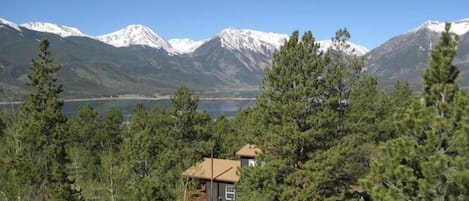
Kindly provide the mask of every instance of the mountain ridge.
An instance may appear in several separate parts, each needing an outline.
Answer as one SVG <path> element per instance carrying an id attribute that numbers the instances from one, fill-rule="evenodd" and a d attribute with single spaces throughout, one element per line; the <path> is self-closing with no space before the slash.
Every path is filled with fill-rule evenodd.
<path id="1" fill-rule="evenodd" d="M 19 26 L 24 27 L 28 29 L 40 32 L 46 32 L 51 33 L 64 37 L 76 36 L 81 37 L 90 37 L 89 35 L 85 34 L 82 32 L 77 28 L 64 25 L 60 25 L 52 23 L 44 22 L 27 22 L 29 23 L 24 23 Z"/>
<path id="2" fill-rule="evenodd" d="M 244 29 L 228 28 L 220 31 L 207 40 L 195 41 L 188 39 L 172 39 L 167 41 L 143 25 L 130 25 L 132 29 L 143 32 L 121 34 L 129 39 L 126 43 L 113 45 L 97 40 L 96 37 L 69 36 L 53 33 L 49 30 L 39 29 L 40 31 L 32 30 L 4 19 L 0 19 L 0 99 L 15 93 L 24 94 L 27 89 L 25 82 L 30 60 L 36 56 L 37 41 L 46 38 L 50 41 L 54 61 L 62 66 L 58 76 L 65 89 L 64 96 L 68 98 L 106 96 L 112 96 L 124 94 L 139 94 L 150 96 L 156 93 L 165 94 L 181 84 L 189 85 L 193 91 L 235 91 L 243 96 L 242 89 L 249 89 L 250 97 L 255 93 L 251 91 L 261 85 L 265 68 L 271 65 L 272 55 L 288 37 L 288 35 Z M 439 27 L 441 23 L 425 23 L 405 33 L 395 36 L 378 47 L 368 51 L 365 47 L 350 43 L 357 56 L 363 55 L 366 59 L 366 71 L 377 76 L 380 87 L 390 87 L 397 81 L 407 81 L 417 89 L 420 83 L 420 78 L 426 67 L 430 50 L 436 43 L 441 33 L 431 26 Z M 469 32 L 459 37 L 458 54 L 454 62 L 461 70 L 461 82 L 466 88 L 469 84 L 469 53 Z M 324 52 L 332 45 L 331 40 L 316 40 Z M 152 47 L 144 43 L 149 42 L 163 42 L 163 45 Z M 467 20 L 461 20 L 457 25 L 464 28 Z M 68 32 L 75 29 L 63 29 Z"/>
<path id="3" fill-rule="evenodd" d="M 82 37 L 87 37 L 98 40 L 115 47 L 127 47 L 133 45 L 144 45 L 158 49 L 163 49 L 170 54 L 189 54 L 193 52 L 204 43 L 219 36 L 222 40 L 222 46 L 229 49 L 241 51 L 248 50 L 267 53 L 266 49 L 277 49 L 288 38 L 287 34 L 260 31 L 249 29 L 241 29 L 230 27 L 222 30 L 208 39 L 197 41 L 186 38 L 181 39 L 177 38 L 166 40 L 153 30 L 145 25 L 139 24 L 132 24 L 118 30 L 97 36 L 92 36 L 82 32 L 78 28 L 70 26 L 51 23 L 49 22 L 29 22 L 18 25 L 0 17 L 0 24 L 10 24 L 12 28 L 21 31 L 20 26 L 34 31 L 50 33 L 65 37 L 75 36 Z M 360 47 L 360 52 L 367 51 L 368 49 L 358 44 L 350 43 L 356 47 Z"/>
<path id="4" fill-rule="evenodd" d="M 369 73 L 377 76 L 379 86 L 384 88 L 391 87 L 396 81 L 407 82 L 416 90 L 420 90 L 421 88 L 423 74 L 428 65 L 429 56 L 433 47 L 437 44 L 442 32 L 444 31 L 445 22 L 433 21 L 426 21 L 419 26 L 404 33 L 393 37 L 374 49 L 365 54 L 367 64 L 366 68 Z M 460 39 L 457 46 L 457 54 L 453 62 L 461 70 L 459 82 L 463 88 L 469 87 L 469 51 L 466 50 L 469 49 L 469 19 L 467 18 L 450 23 L 452 24 L 450 32 L 457 34 Z"/>
<path id="5" fill-rule="evenodd" d="M 441 33 L 445 30 L 445 22 L 430 20 L 428 20 L 418 27 L 409 31 L 410 32 L 415 32 L 422 29 L 429 29 L 429 30 L 434 32 Z M 458 35 L 463 35 L 468 32 L 469 32 L 469 18 L 464 18 L 466 19 L 461 19 L 453 22 L 449 22 L 451 23 L 451 28 L 450 32 L 455 33 Z"/>

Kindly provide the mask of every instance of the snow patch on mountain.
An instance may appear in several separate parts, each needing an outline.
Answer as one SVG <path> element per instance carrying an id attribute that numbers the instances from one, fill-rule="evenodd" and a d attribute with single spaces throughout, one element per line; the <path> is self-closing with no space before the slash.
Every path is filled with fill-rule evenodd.
<path id="1" fill-rule="evenodd" d="M 241 29 L 227 28 L 218 33 L 217 36 L 221 39 L 222 47 L 229 49 L 241 51 L 244 50 L 249 50 L 257 52 L 263 52 L 267 49 L 271 50 L 273 49 L 277 49 L 288 39 L 288 35 L 284 34 L 279 34 L 275 33 L 265 32 L 258 31 L 246 29 Z"/>
<path id="2" fill-rule="evenodd" d="M 1 23 L 0 27 L 3 27 L 1 26 L 5 25 L 14 29 L 21 32 L 21 31 L 20 27 L 16 24 L 7 20 L 3 18 L 0 18 L 0 25 Z"/>
<path id="3" fill-rule="evenodd" d="M 170 53 L 177 53 L 170 44 L 148 27 L 138 24 L 133 25 L 129 25 L 125 28 L 114 32 L 96 37 L 96 39 L 113 46 L 118 47 L 125 47 L 133 45 L 142 45 L 147 46 L 158 49 L 163 49 Z"/>
<path id="4" fill-rule="evenodd" d="M 22 27 L 32 30 L 40 32 L 44 32 L 51 33 L 58 35 L 62 37 L 76 36 L 83 37 L 89 37 L 89 36 L 83 33 L 78 29 L 76 28 L 63 25 L 59 25 L 51 23 L 43 22 L 28 22 L 30 23 L 26 23 L 19 25 Z"/>
<path id="5" fill-rule="evenodd" d="M 347 44 L 350 45 L 350 51 L 352 51 L 353 49 L 353 52 L 349 52 L 355 54 L 353 55 L 361 56 L 365 54 L 369 51 L 369 49 L 363 46 L 355 44 L 351 42 L 347 41 Z M 333 47 L 333 42 L 330 40 L 319 40 L 321 41 L 317 41 L 320 45 L 320 50 L 324 51 L 324 52 Z"/>
<path id="6" fill-rule="evenodd" d="M 186 38 L 182 38 L 184 39 L 170 39 L 168 42 L 174 50 L 175 49 L 178 53 L 182 54 L 186 54 L 191 53 L 193 52 L 205 42 L 209 40 L 204 40 L 196 41 Z"/>
<path id="7" fill-rule="evenodd" d="M 444 32 L 445 28 L 445 22 L 435 21 L 427 21 L 415 29 L 411 30 L 411 32 L 414 32 L 423 29 L 427 29 L 431 31 L 437 32 L 439 33 Z M 464 19 L 453 22 L 451 22 L 451 27 L 450 32 L 452 32 L 458 35 L 462 35 L 468 32 L 469 32 L 469 18 L 465 19 Z"/>
<path id="8" fill-rule="evenodd" d="M 248 50 L 265 53 L 267 49 L 271 51 L 279 48 L 289 37 L 288 35 L 275 33 L 263 32 L 253 30 L 228 28 L 221 31 L 217 36 L 220 37 L 222 43 L 222 47 L 229 49 L 241 51 L 244 50 Z M 354 55 L 361 56 L 365 54 L 369 51 L 366 47 L 352 43 L 353 42 L 347 42 L 353 50 L 354 48 Z M 325 51 L 333 45 L 332 40 L 322 40 L 317 42 L 321 45 L 321 50 Z"/>

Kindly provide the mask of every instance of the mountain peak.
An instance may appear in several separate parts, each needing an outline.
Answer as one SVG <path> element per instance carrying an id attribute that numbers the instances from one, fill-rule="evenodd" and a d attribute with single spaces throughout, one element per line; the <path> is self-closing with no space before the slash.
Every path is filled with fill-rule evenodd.
<path id="1" fill-rule="evenodd" d="M 267 48 L 270 49 L 278 49 L 288 37 L 288 35 L 268 32 L 264 32 L 253 30 L 247 29 L 243 29 L 227 28 L 218 33 L 217 35 L 221 40 L 222 46 L 229 49 L 237 50 L 241 50 L 245 49 L 257 51 Z"/>
<path id="2" fill-rule="evenodd" d="M 369 49 L 363 46 L 359 45 L 356 44 L 349 41 L 347 41 L 347 43 L 350 47 L 351 49 L 346 53 L 349 54 L 351 53 L 357 56 L 361 56 L 369 52 Z M 334 45 L 332 40 L 321 40 L 316 42 L 320 44 L 320 50 L 324 51 L 324 52 L 333 47 L 333 45 Z M 352 51 L 353 49 L 353 53 Z"/>
<path id="3" fill-rule="evenodd" d="M 413 32 L 424 29 L 439 33 L 444 32 L 445 26 L 445 22 L 435 21 L 430 21 L 432 20 L 424 22 L 421 26 L 420 26 L 415 29 L 411 30 Z M 451 29 L 450 31 L 458 35 L 462 35 L 468 32 L 469 32 L 469 18 L 465 18 L 467 19 L 463 19 L 453 22 L 451 22 Z"/>
<path id="4" fill-rule="evenodd" d="M 143 45 L 148 46 L 154 48 L 167 50 L 165 51 L 169 52 L 175 52 L 171 45 L 167 42 L 150 28 L 140 24 L 133 24 L 129 25 L 123 29 L 107 34 L 95 37 L 99 40 L 110 45 L 117 47 L 123 47 L 133 45 Z"/>
<path id="5" fill-rule="evenodd" d="M 21 31 L 20 27 L 16 24 L 7 20 L 3 18 L 0 18 L 0 25 L 1 23 L 0 28 L 2 24 L 3 25 L 7 25 L 7 26 L 12 28 L 18 31 Z"/>
<path id="6" fill-rule="evenodd" d="M 72 27 L 45 22 L 31 22 L 27 23 L 21 24 L 21 27 L 24 27 L 28 29 L 40 32 L 44 32 L 51 33 L 58 35 L 62 37 L 76 36 L 85 37 L 89 37 L 89 36 L 81 32 L 79 29 Z"/>

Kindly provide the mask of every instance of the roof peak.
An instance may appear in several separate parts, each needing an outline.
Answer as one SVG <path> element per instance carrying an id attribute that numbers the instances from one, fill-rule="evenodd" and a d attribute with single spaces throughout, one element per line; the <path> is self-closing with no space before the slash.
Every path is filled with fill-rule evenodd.
<path id="1" fill-rule="evenodd" d="M 236 155 L 242 157 L 250 157 L 254 158 L 255 157 L 260 153 L 261 153 L 261 150 L 257 145 L 253 144 L 246 144 L 245 146 L 241 148 L 237 153 L 236 151 Z"/>

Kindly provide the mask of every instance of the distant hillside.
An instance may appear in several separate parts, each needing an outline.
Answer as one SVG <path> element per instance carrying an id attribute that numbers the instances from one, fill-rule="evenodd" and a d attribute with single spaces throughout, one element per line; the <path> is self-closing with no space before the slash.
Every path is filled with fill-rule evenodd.
<path id="1" fill-rule="evenodd" d="M 367 68 L 370 73 L 377 75 L 380 87 L 391 87 L 397 80 L 409 82 L 416 90 L 421 90 L 422 75 L 428 65 L 429 56 L 432 48 L 437 43 L 442 31 L 444 30 L 444 22 L 428 21 L 419 27 L 404 34 L 392 38 L 378 47 L 373 49 L 365 55 L 367 59 Z M 465 88 L 469 88 L 469 19 L 454 22 L 451 29 L 454 33 L 459 35 L 459 41 L 457 55 L 453 63 L 461 70 L 460 78 L 460 82 Z"/>

